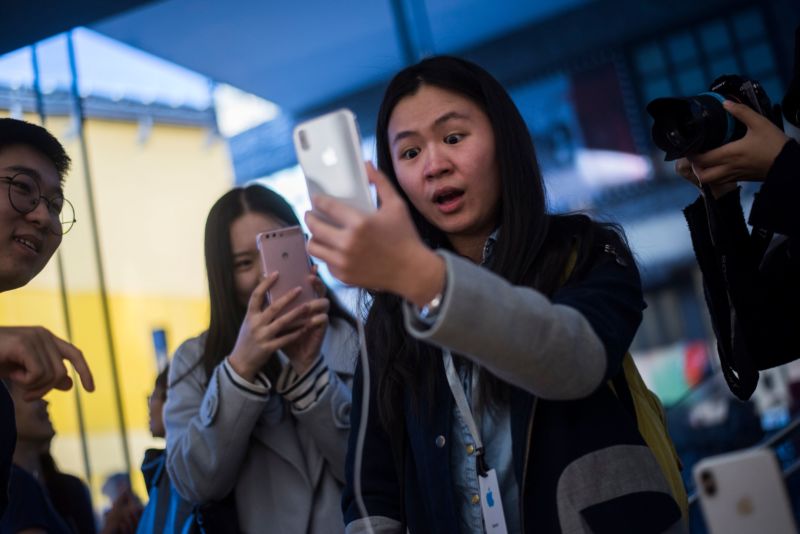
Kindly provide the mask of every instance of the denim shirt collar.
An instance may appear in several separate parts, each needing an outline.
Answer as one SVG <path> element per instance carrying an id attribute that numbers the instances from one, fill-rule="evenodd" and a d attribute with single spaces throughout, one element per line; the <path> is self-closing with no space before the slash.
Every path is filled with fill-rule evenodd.
<path id="1" fill-rule="evenodd" d="M 497 240 L 500 228 L 498 227 L 490 234 L 483 246 L 481 265 L 486 265 L 492 258 Z"/>

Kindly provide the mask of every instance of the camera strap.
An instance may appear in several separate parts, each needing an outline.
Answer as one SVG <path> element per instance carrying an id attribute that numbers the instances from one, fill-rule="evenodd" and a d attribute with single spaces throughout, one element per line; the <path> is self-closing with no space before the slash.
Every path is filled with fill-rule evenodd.
<path id="1" fill-rule="evenodd" d="M 729 333 L 728 339 L 720 339 L 720 357 L 723 374 L 732 392 L 741 399 L 749 398 L 755 388 L 758 381 L 758 370 L 744 348 L 742 333 L 728 279 L 728 257 L 722 254 L 719 258 L 724 287 L 724 297 L 727 301 L 728 318 L 719 317 L 718 320 L 727 322 Z M 705 184 L 702 188 L 709 234 L 712 247 L 717 248 L 718 232 L 715 201 L 709 185 Z M 751 242 L 760 259 L 772 237 L 771 232 L 758 232 L 758 235 L 751 235 Z"/>
<path id="2" fill-rule="evenodd" d="M 754 226 L 751 233 L 751 242 L 752 250 L 756 259 L 760 263 L 769 248 L 775 233 L 763 228 Z M 717 239 L 717 228 L 714 215 L 716 209 L 713 203 L 714 196 L 709 185 L 702 185 L 703 200 L 706 207 L 706 213 L 712 244 L 715 244 Z"/>

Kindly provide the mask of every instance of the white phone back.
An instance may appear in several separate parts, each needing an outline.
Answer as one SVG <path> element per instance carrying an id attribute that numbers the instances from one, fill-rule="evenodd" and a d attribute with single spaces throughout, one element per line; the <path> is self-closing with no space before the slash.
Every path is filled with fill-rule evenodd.
<path id="1" fill-rule="evenodd" d="M 309 194 L 323 194 L 336 197 L 352 207 L 368 213 L 375 210 L 364 165 L 359 134 L 354 114 L 349 109 L 342 109 L 311 119 L 296 126 L 293 133 L 294 145 L 298 160 L 306 178 Z"/>
<path id="2" fill-rule="evenodd" d="M 711 534 L 794 534 L 798 533 L 780 467 L 772 449 L 750 449 L 703 459 L 694 466 L 693 473 L 704 518 Z M 710 491 L 710 481 L 713 485 L 714 490 Z"/>

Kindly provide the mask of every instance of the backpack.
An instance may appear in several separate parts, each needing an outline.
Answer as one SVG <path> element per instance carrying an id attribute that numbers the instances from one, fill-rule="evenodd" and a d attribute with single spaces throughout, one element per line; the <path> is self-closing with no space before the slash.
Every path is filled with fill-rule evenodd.
<path id="1" fill-rule="evenodd" d="M 681 511 L 683 519 L 688 521 L 688 498 L 681 474 L 682 464 L 668 432 L 664 409 L 658 397 L 646 387 L 631 355 L 628 351 L 623 358 L 622 370 L 613 378 L 608 381 L 608 385 L 631 416 L 635 416 L 639 433 L 655 457 L 668 484 L 675 500 Z M 571 274 L 577 261 L 577 248 L 573 247 L 565 270 L 561 280 L 563 285 Z"/>
<path id="2" fill-rule="evenodd" d="M 655 457 L 678 505 L 684 519 L 688 519 L 688 498 L 680 472 L 682 465 L 668 432 L 663 406 L 657 396 L 647 388 L 641 377 L 630 353 L 626 353 L 623 359 L 622 371 L 608 381 L 608 385 L 624 405 L 628 412 L 635 416 L 639 432 Z"/>

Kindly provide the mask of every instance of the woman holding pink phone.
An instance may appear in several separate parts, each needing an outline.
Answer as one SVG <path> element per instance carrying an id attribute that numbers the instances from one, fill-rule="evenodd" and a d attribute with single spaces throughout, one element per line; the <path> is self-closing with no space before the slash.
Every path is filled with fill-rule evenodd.
<path id="1" fill-rule="evenodd" d="M 267 292 L 278 283 L 279 271 L 264 277 L 255 237 L 262 233 L 300 224 L 288 203 L 278 194 L 259 185 L 233 189 L 220 198 L 211 209 L 205 227 L 205 252 L 211 308 L 210 322 L 206 332 L 181 344 L 171 362 L 168 396 L 164 411 L 167 443 L 167 468 L 172 482 L 183 497 L 195 504 L 206 532 L 215 532 L 215 522 L 223 525 L 216 530 L 227 532 L 333 533 L 342 522 L 340 503 L 351 400 L 350 387 L 358 342 L 352 317 L 329 294 L 292 307 L 301 290 L 298 286 L 267 304 Z M 308 276 L 319 294 L 325 295 L 325 288 L 314 272 Z"/>
<path id="2" fill-rule="evenodd" d="M 348 532 L 410 533 L 493 533 L 684 532 L 680 502 L 685 500 L 684 488 L 671 486 L 637 428 L 637 421 L 607 384 L 623 372 L 623 360 L 641 320 L 644 305 L 638 269 L 619 230 L 581 215 L 555 215 L 547 213 L 543 182 L 528 129 L 509 95 L 493 77 L 476 65 L 453 57 L 432 57 L 401 71 L 389 82 L 378 116 L 376 135 L 378 169 L 367 168 L 381 202 L 378 211 L 368 215 L 330 197 L 317 197 L 306 221 L 313 236 L 308 252 L 324 261 L 340 281 L 372 290 L 373 302 L 365 327 L 371 379 L 369 416 L 361 421 L 363 368 L 356 372 L 351 433 L 343 507 Z M 359 454 L 357 427 L 366 424 L 363 454 Z M 363 465 L 360 475 L 353 470 L 358 461 Z"/>

